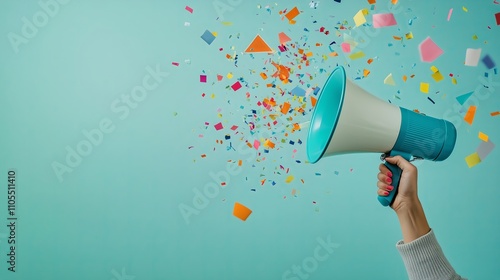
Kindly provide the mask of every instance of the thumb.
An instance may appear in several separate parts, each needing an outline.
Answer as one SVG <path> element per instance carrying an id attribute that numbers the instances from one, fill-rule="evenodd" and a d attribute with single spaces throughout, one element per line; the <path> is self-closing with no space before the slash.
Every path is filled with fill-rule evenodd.
<path id="1" fill-rule="evenodd" d="M 386 157 L 385 160 L 391 164 L 397 165 L 401 170 L 409 170 L 415 167 L 412 164 L 402 157 L 398 155 L 396 156 L 390 157 Z"/>

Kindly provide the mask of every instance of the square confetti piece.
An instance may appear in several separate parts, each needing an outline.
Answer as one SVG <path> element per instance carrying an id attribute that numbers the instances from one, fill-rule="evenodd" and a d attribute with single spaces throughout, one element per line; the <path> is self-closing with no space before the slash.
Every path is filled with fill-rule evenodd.
<path id="1" fill-rule="evenodd" d="M 220 122 L 216 124 L 215 123 L 214 128 L 217 130 L 219 130 L 223 129 L 223 126 L 221 122 Z"/>
<path id="2" fill-rule="evenodd" d="M 215 39 L 216 38 L 210 31 L 206 30 L 201 37 L 209 46 Z"/>
<path id="3" fill-rule="evenodd" d="M 233 90 L 234 91 L 236 91 L 242 87 L 241 83 L 238 81 L 234 83 L 231 87 Z"/>
<path id="4" fill-rule="evenodd" d="M 393 14 L 391 13 L 387 13 L 383 14 L 374 14 L 373 17 L 373 27 L 376 28 L 391 26 L 396 25 L 397 23 Z"/>
<path id="5" fill-rule="evenodd" d="M 488 69 L 491 69 L 495 67 L 495 64 L 491 57 L 488 55 L 486 55 L 482 60 L 482 61 Z"/>
<path id="6" fill-rule="evenodd" d="M 420 85 L 420 91 L 424 93 L 428 93 L 429 91 L 429 84 L 427 83 L 421 82 Z"/>
<path id="7" fill-rule="evenodd" d="M 202 83 L 206 83 L 207 81 L 207 76 L 205 75 L 200 75 L 200 82 Z"/>
<path id="8" fill-rule="evenodd" d="M 481 160 L 477 152 L 474 152 L 465 158 L 465 160 L 469 168 L 471 168 L 481 162 Z"/>
<path id="9" fill-rule="evenodd" d="M 443 52 L 441 48 L 436 44 L 433 41 L 430 37 L 428 37 L 422 41 L 418 46 L 420 54 L 421 60 L 424 62 L 431 62 L 438 58 L 439 56 L 443 54 Z"/>

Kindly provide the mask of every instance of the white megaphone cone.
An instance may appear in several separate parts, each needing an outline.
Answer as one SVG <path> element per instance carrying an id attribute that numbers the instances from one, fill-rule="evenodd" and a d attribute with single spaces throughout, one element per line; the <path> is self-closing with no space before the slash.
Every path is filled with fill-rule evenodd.
<path id="1" fill-rule="evenodd" d="M 445 120 L 437 119 L 414 112 L 386 102 L 368 93 L 346 78 L 344 67 L 336 67 L 331 74 L 320 94 L 310 122 L 307 143 L 307 155 L 310 162 L 315 163 L 324 157 L 341 154 L 364 152 L 374 152 L 395 155 L 400 155 L 409 160 L 412 156 L 437 161 L 445 160 L 452 153 L 456 139 L 456 130 L 452 123 Z M 379 201 L 385 206 L 391 204 L 397 191 L 401 171 L 398 167 L 385 162 L 393 174 L 393 184 L 395 188 L 388 197 L 379 196 Z"/>

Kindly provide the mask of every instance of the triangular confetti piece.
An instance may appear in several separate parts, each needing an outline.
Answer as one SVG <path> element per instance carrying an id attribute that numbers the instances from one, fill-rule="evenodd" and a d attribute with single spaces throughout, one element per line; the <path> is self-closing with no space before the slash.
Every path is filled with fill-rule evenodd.
<path id="1" fill-rule="evenodd" d="M 264 41 L 260 35 L 257 35 L 250 44 L 245 51 L 245 53 L 259 53 L 264 52 L 268 53 L 273 52 L 273 51 L 269 45 Z"/>
<path id="2" fill-rule="evenodd" d="M 394 86 L 395 84 L 395 82 L 393 78 L 392 73 L 390 73 L 384 80 L 384 84 L 386 84 Z"/>
<path id="3" fill-rule="evenodd" d="M 282 32 L 278 34 L 280 44 L 283 45 L 292 40 L 291 39 L 289 36 L 288 36 L 283 32 Z"/>
<path id="4" fill-rule="evenodd" d="M 456 96 L 456 100 L 460 103 L 458 104 L 463 105 L 466 101 L 474 92 L 474 91 L 458 96 L 457 98 Z"/>
<path id="5" fill-rule="evenodd" d="M 253 211 L 244 205 L 237 202 L 235 202 L 233 209 L 233 215 L 244 221 L 246 221 L 246 220 L 252 212 Z"/>

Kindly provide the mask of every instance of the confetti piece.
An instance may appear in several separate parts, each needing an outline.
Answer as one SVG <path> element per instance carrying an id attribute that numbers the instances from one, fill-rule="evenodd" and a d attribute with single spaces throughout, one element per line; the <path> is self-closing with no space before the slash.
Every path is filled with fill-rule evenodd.
<path id="1" fill-rule="evenodd" d="M 427 83 L 421 82 L 420 85 L 420 91 L 424 93 L 428 93 L 429 89 L 429 84 Z"/>
<path id="2" fill-rule="evenodd" d="M 465 158 L 465 160 L 469 168 L 471 168 L 481 162 L 481 160 L 476 151 Z"/>
<path id="3" fill-rule="evenodd" d="M 500 115 L 500 111 L 496 111 L 489 114 L 492 116 L 495 116 Z"/>
<path id="4" fill-rule="evenodd" d="M 315 97 L 311 96 L 310 95 L 311 106 L 314 107 L 315 107 L 316 103 L 317 103 L 317 99 Z"/>
<path id="5" fill-rule="evenodd" d="M 249 217 L 252 212 L 253 211 L 244 205 L 237 202 L 235 202 L 233 209 L 233 215 L 240 219 L 244 221 Z"/>
<path id="6" fill-rule="evenodd" d="M 345 42 L 341 44 L 342 51 L 346 53 L 349 53 L 351 50 L 350 45 L 349 43 L 345 43 Z"/>
<path id="7" fill-rule="evenodd" d="M 257 151 L 260 146 L 260 142 L 259 141 L 255 139 L 254 142 L 253 146 Z"/>
<path id="8" fill-rule="evenodd" d="M 300 87 L 298 86 L 296 86 L 293 90 L 292 88 L 291 94 L 295 96 L 305 96 L 306 91 Z"/>
<path id="9" fill-rule="evenodd" d="M 350 55 L 349 54 L 349 58 L 353 60 L 361 58 L 365 56 L 364 52 L 360 51 L 355 53 L 354 53 Z"/>
<path id="10" fill-rule="evenodd" d="M 289 183 L 293 181 L 294 180 L 294 176 L 293 175 L 289 175 L 285 180 L 286 183 Z"/>
<path id="11" fill-rule="evenodd" d="M 220 81 L 224 78 L 223 77 L 222 75 L 217 75 L 217 80 Z"/>
<path id="12" fill-rule="evenodd" d="M 286 102 L 282 105 L 281 109 L 281 113 L 286 114 L 287 114 L 290 108 L 290 103 Z"/>
<path id="13" fill-rule="evenodd" d="M 482 60 L 482 61 L 488 69 L 491 69 L 495 67 L 495 64 L 491 57 L 488 55 L 486 55 Z"/>
<path id="14" fill-rule="evenodd" d="M 191 7 L 187 6 L 185 8 L 188 12 L 193 13 L 193 9 Z"/>
<path id="15" fill-rule="evenodd" d="M 435 101 L 429 97 L 427 97 L 428 100 L 434 104 L 435 104 Z"/>
<path id="16" fill-rule="evenodd" d="M 469 97 L 475 92 L 473 91 L 462 95 L 461 95 L 457 97 L 456 98 L 456 99 L 459 103 L 460 105 L 464 105 L 464 104 Z"/>
<path id="17" fill-rule="evenodd" d="M 437 82 L 438 82 L 444 79 L 443 75 L 438 71 L 435 72 L 435 73 L 431 75 L 432 78 Z"/>
<path id="18" fill-rule="evenodd" d="M 468 12 L 468 9 L 464 6 L 462 7 L 463 11 Z"/>
<path id="19" fill-rule="evenodd" d="M 451 21 L 450 20 L 453 10 L 453 8 L 451 8 L 448 13 L 447 20 L 447 21 Z"/>
<path id="20" fill-rule="evenodd" d="M 397 24 L 393 14 L 391 13 L 387 13 L 383 14 L 374 14 L 373 17 L 373 27 L 376 28 L 391 26 L 392 26 Z"/>
<path id="21" fill-rule="evenodd" d="M 386 84 L 390 85 L 395 86 L 395 82 L 393 78 L 392 73 L 390 73 L 384 80 L 384 84 Z"/>
<path id="22" fill-rule="evenodd" d="M 479 131 L 478 138 L 485 142 L 488 142 L 488 137 L 489 139 L 488 135 L 484 134 L 486 133 L 480 132 Z"/>
<path id="23" fill-rule="evenodd" d="M 484 161 L 494 148 L 495 146 L 495 144 L 488 140 L 489 141 L 482 141 L 476 150 L 476 152 L 479 157 L 481 161 Z"/>
<path id="24" fill-rule="evenodd" d="M 500 12 L 495 14 L 496 24 L 499 25 L 500 25 Z"/>
<path id="25" fill-rule="evenodd" d="M 423 62 L 431 62 L 438 58 L 439 56 L 443 54 L 443 52 L 441 48 L 434 43 L 430 37 L 428 37 L 420 43 L 419 46 L 420 57 Z"/>
<path id="26" fill-rule="evenodd" d="M 207 76 L 205 75 L 200 75 L 200 82 L 202 83 L 206 83 L 207 81 Z"/>
<path id="27" fill-rule="evenodd" d="M 405 34 L 405 37 L 408 41 L 409 40 L 413 38 L 413 36 L 412 32 L 408 32 L 410 33 Z"/>
<path id="28" fill-rule="evenodd" d="M 476 111 L 477 106 L 471 105 L 468 110 L 464 118 L 465 121 L 470 125 L 472 125 Z"/>
<path id="29" fill-rule="evenodd" d="M 179 66 L 179 63 L 177 62 L 172 62 L 172 65 L 177 66 Z"/>
<path id="30" fill-rule="evenodd" d="M 220 122 L 216 124 L 215 123 L 214 128 L 217 130 L 219 130 L 223 129 L 223 126 L 221 122 Z"/>
<path id="31" fill-rule="evenodd" d="M 477 49 L 467 48 L 466 52 L 465 65 L 468 66 L 477 66 L 481 53 L 482 49 L 481 48 Z"/>
<path id="32" fill-rule="evenodd" d="M 289 36 L 288 36 L 283 32 L 282 32 L 278 34 L 280 44 L 283 45 L 292 40 L 291 39 Z"/>
<path id="33" fill-rule="evenodd" d="M 297 16 L 300 14 L 299 9 L 298 11 L 297 7 L 295 7 L 289 11 L 285 16 L 289 21 L 291 21 Z"/>
<path id="34" fill-rule="evenodd" d="M 391 2 L 394 6 L 395 5 L 398 3 L 398 0 L 391 0 Z"/>
<path id="35" fill-rule="evenodd" d="M 238 81 L 234 83 L 231 87 L 233 90 L 234 91 L 235 91 L 239 90 L 242 86 L 240 82 Z"/>
<path id="36" fill-rule="evenodd" d="M 201 37 L 209 46 L 215 39 L 216 38 L 210 31 L 206 30 Z"/>
<path id="37" fill-rule="evenodd" d="M 359 26 L 365 23 L 366 23 L 366 18 L 364 16 L 363 10 L 359 10 L 355 15 L 353 18 L 356 25 L 357 26 Z"/>
<path id="38" fill-rule="evenodd" d="M 247 48 L 246 47 L 245 53 L 261 53 L 266 52 L 264 53 L 269 53 L 273 52 L 273 51 L 269 45 L 264 41 L 260 35 L 256 35 L 256 36 L 252 41 Z"/>
<path id="39" fill-rule="evenodd" d="M 376 0 L 367 0 L 369 4 L 375 4 L 376 2 Z"/>

